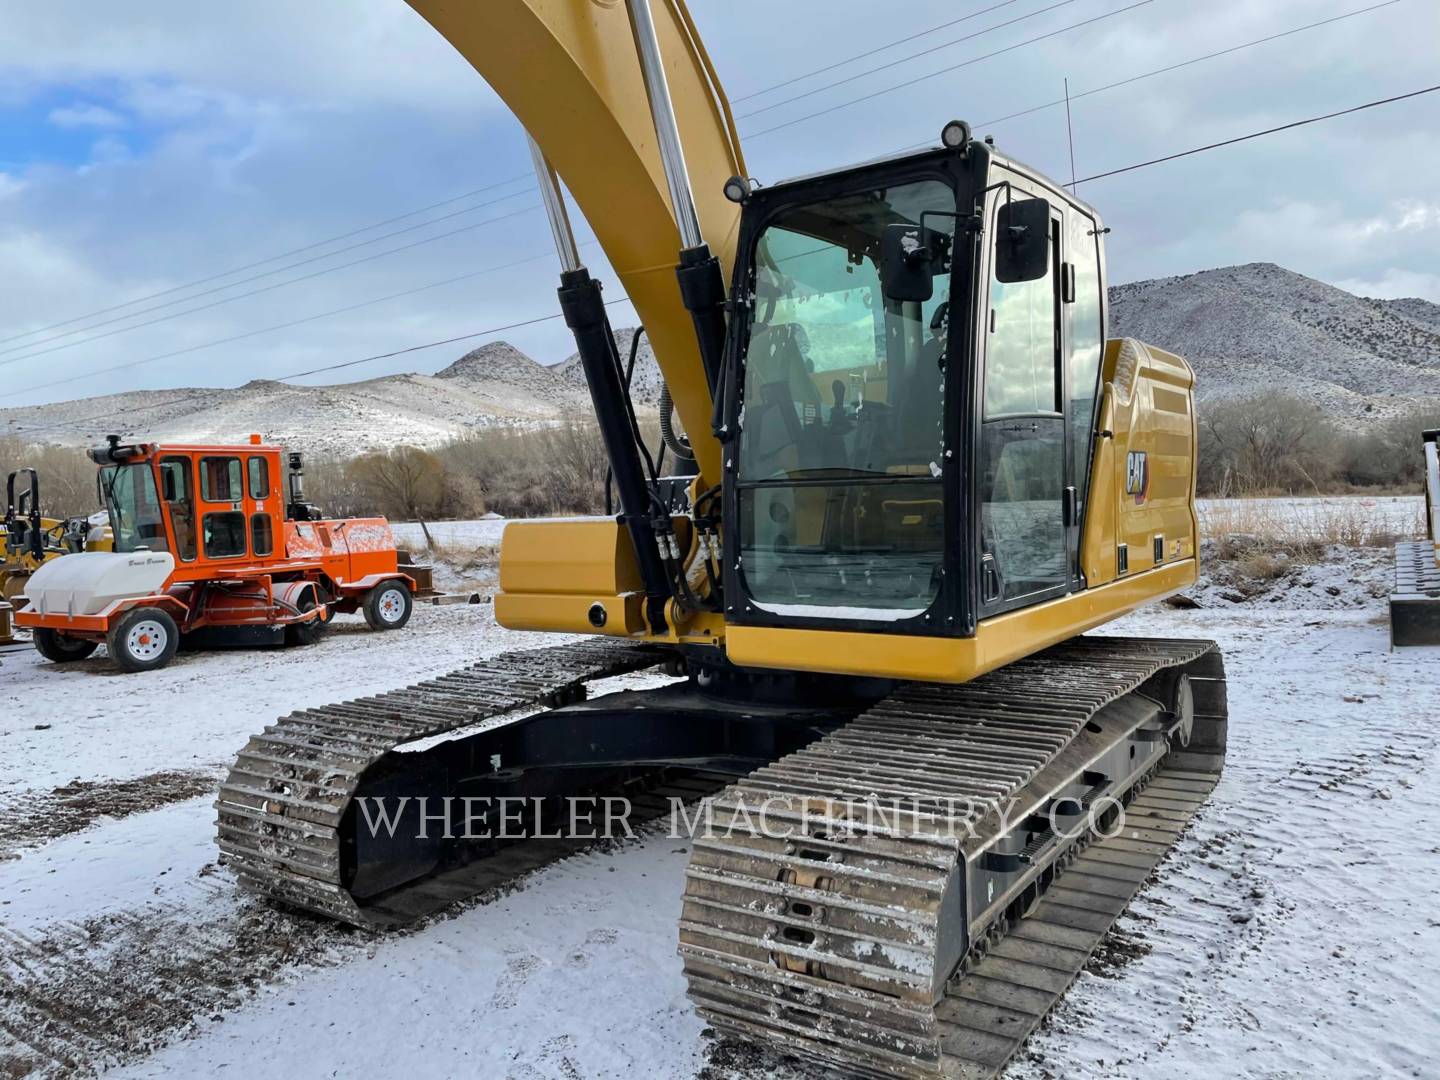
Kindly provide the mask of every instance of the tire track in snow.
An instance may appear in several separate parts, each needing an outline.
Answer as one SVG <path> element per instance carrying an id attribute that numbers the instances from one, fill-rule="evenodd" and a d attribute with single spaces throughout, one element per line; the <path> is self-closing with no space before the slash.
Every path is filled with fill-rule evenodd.
<path id="1" fill-rule="evenodd" d="M 17 858 L 20 851 L 87 828 L 102 819 L 119 819 L 190 799 L 219 789 L 219 778 L 212 772 L 186 770 L 166 770 L 124 781 L 73 781 L 46 792 L 23 792 L 0 803 L 0 861 Z"/>

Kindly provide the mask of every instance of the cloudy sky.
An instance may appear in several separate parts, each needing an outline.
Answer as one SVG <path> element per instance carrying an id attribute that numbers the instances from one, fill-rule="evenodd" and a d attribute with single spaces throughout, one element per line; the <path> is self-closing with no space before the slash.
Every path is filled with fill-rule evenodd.
<path id="1" fill-rule="evenodd" d="M 522 130 L 476 73 L 400 0 L 251 0 L 244 4 L 7 0 L 0 62 L 0 407 L 144 388 L 240 385 L 554 313 L 555 262 L 543 216 L 535 211 Z M 867 158 L 932 138 L 947 118 L 968 118 L 1010 152 L 1061 178 L 1070 174 L 1063 106 L 997 120 L 1056 101 L 1069 78 L 1080 177 L 1440 82 L 1440 4 L 1427 0 L 1357 0 L 935 0 L 690 0 L 695 17 L 738 113 L 751 172 L 765 181 Z M 1116 282 L 1250 261 L 1272 261 L 1369 296 L 1440 295 L 1440 93 L 1081 186 L 1111 224 L 1110 272 Z M 481 338 L 300 380 L 318 382 L 442 367 Z M 499 334 L 547 363 L 572 351 L 564 325 L 555 320 Z M 1286 36 L 1093 94 L 1102 87 L 1275 35 Z"/>

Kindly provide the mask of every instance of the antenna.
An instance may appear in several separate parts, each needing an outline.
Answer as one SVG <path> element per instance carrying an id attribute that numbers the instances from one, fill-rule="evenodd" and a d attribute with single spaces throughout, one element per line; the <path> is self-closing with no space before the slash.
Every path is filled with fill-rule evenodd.
<path id="1" fill-rule="evenodd" d="M 1073 195 L 1077 187 L 1073 129 L 1071 118 L 1071 112 L 1070 97 L 1068 89 L 1068 76 L 1064 81 L 1065 104 L 1066 108 L 1067 133 L 1072 177 L 1070 186 Z"/>

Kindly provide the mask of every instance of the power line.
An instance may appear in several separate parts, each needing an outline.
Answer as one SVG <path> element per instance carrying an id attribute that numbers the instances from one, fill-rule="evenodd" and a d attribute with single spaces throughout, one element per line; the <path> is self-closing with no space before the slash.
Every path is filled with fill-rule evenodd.
<path id="1" fill-rule="evenodd" d="M 938 24 L 842 60 L 836 61 L 809 72 L 791 77 L 756 91 L 730 99 L 732 105 L 764 95 L 814 76 L 838 68 L 928 35 L 1013 4 L 1019 0 L 1002 0 L 1002 1 L 962 17 Z"/>
<path id="2" fill-rule="evenodd" d="M 1081 178 L 1075 183 L 1088 182 L 1121 174 L 1270 135 L 1440 91 L 1440 84 L 1295 121 L 1168 155 Z M 446 339 L 278 377 L 280 381 L 333 371 L 473 338 L 548 321 L 561 317 L 560 312 Z M 24 393 L 46 388 L 54 383 L 15 392 Z M 607 305 L 626 301 L 628 296 L 607 301 Z"/>
<path id="3" fill-rule="evenodd" d="M 813 96 L 891 68 L 1031 19 L 1076 2 L 1076 0 L 1058 0 L 1050 5 L 987 27 L 969 34 L 922 50 L 835 81 L 800 93 L 738 115 L 737 119 L 743 120 L 803 99 Z"/>
<path id="4" fill-rule="evenodd" d="M 1084 91 L 1070 94 L 1071 102 L 1204 62 L 1288 37 L 1309 30 L 1336 23 L 1402 3 L 1402 0 L 1383 0 L 1383 2 L 1208 53 Z M 1066 102 L 1063 97 L 997 118 L 976 122 L 975 128 L 988 128 L 1012 120 L 1060 106 Z M 917 149 L 932 145 L 932 139 L 906 145 L 901 150 Z"/>
<path id="5" fill-rule="evenodd" d="M 1149 4 L 1154 0 L 1140 0 L 1128 6 L 1068 25 L 1035 37 L 902 82 L 840 103 L 807 115 L 796 118 L 759 131 L 744 133 L 746 138 L 758 138 L 881 96 L 998 56 L 1003 55 L 1074 30 L 1126 13 Z"/>
<path id="6" fill-rule="evenodd" d="M 1440 84 L 1429 87 L 1273 127 L 1248 134 L 1204 145 L 1180 152 L 1081 178 L 1078 182 L 1088 182 L 1129 172 L 1281 132 L 1397 102 L 1440 91 Z"/>
<path id="7" fill-rule="evenodd" d="M 476 210 L 486 208 L 535 191 L 533 186 L 511 194 L 400 229 L 329 252 L 298 261 L 233 282 L 132 312 L 83 327 L 78 328 L 38 341 L 12 346 L 7 349 L 0 349 L 0 354 L 28 349 L 98 329 L 102 327 L 189 302 L 294 269 L 353 251 L 389 239 L 402 235 L 470 213 Z M 108 333 L 63 346 L 34 353 L 30 353 L 20 359 L 37 356 L 76 344 L 80 344 L 110 335 Z M 122 332 L 163 320 L 153 320 L 149 322 L 137 324 L 112 333 Z M 502 215 L 501 217 L 489 219 L 481 224 L 502 220 L 506 217 L 516 215 Z M 330 268 L 330 270 L 343 268 L 364 260 L 354 262 Z M 391 251 L 401 251 L 406 249 L 402 247 Z M 293 280 L 306 280 L 303 276 Z M 191 310 L 204 310 L 204 307 Z M 472 228 L 477 226 L 466 226 Z"/>
<path id="8" fill-rule="evenodd" d="M 538 210 L 537 204 L 501 215 L 334 266 L 325 268 L 249 291 L 222 298 L 191 308 L 109 331 L 35 352 L 0 360 L 0 366 L 30 360 L 46 354 L 74 347 L 241 300 L 418 247 Z"/>
<path id="9" fill-rule="evenodd" d="M 467 199 L 530 177 L 532 173 L 522 173 L 504 180 L 498 181 L 424 207 L 394 216 L 381 221 L 296 248 L 210 276 L 159 291 L 6 338 L 0 338 L 0 344 L 4 344 L 95 317 L 211 282 L 336 242 Z"/>
<path id="10" fill-rule="evenodd" d="M 336 315 L 362 309 L 436 288 L 510 269 L 550 257 L 554 254 L 548 252 L 455 276 L 400 292 L 319 313 L 282 323 L 202 343 L 140 359 L 91 370 L 85 373 L 27 387 L 1 395 L 0 398 L 11 397 L 68 384 L 91 377 L 129 369 L 227 344 L 283 329 L 290 328 Z"/>
<path id="11" fill-rule="evenodd" d="M 84 333 L 118 322 L 124 322 L 142 315 L 150 313 L 180 304 L 186 303 L 204 296 L 226 291 L 226 290 L 279 273 L 283 272 L 288 269 L 293 269 L 299 266 L 330 258 L 361 247 L 376 243 L 394 236 L 443 221 L 480 208 L 477 206 L 454 212 L 426 222 L 421 223 L 388 233 L 378 237 L 374 237 L 360 243 L 344 248 L 312 257 L 304 260 L 281 267 L 238 281 L 236 281 L 207 290 L 160 304 L 153 307 L 130 312 L 120 316 L 84 327 L 80 327 L 52 337 L 38 341 L 33 341 L 18 345 L 14 345 L 8 350 L 0 349 L 0 356 L 7 352 L 21 351 L 23 355 L 17 356 L 13 356 L 6 360 L 0 360 L 0 367 L 16 361 L 21 360 L 33 359 L 51 353 L 79 345 L 86 344 L 135 329 L 139 329 L 168 319 L 181 317 L 190 314 L 228 303 L 232 300 L 237 300 L 252 296 L 278 288 L 286 286 L 310 279 L 335 270 L 344 269 L 375 258 L 383 257 L 387 255 L 396 253 L 418 245 L 405 245 L 362 259 L 353 261 L 323 270 L 313 274 L 304 275 L 260 289 L 241 294 L 231 297 L 221 299 L 209 304 L 202 305 L 166 315 L 158 319 L 148 320 L 123 327 L 100 334 L 96 334 L 82 339 L 65 343 L 66 344 L 55 345 L 51 348 L 45 349 L 35 349 L 36 346 L 44 345 L 51 342 L 59 341 L 67 337 L 71 337 L 77 334 Z M 1061 0 L 1061 2 L 1022 17 L 1021 18 L 1029 18 L 1061 6 L 1074 2 L 1074 0 Z M 489 205 L 509 199 L 533 190 L 533 188 L 527 188 L 519 192 L 515 192 L 496 200 L 479 205 L 484 206 Z M 457 232 L 466 231 L 466 228 L 445 233 L 430 238 L 420 243 L 427 243 L 431 241 L 453 235 Z M 985 33 L 1003 26 L 1011 25 L 1011 23 L 1021 21 L 1021 19 L 1016 19 L 979 32 L 971 37 L 977 36 L 981 33 Z M 1026 45 L 1053 35 L 1043 35 L 1029 42 L 1023 42 L 1016 46 L 1012 46 L 1011 49 L 1025 46 Z M 937 48 L 944 48 L 957 42 L 950 42 L 945 45 L 934 47 L 916 55 L 925 55 L 926 53 L 936 51 Z M 1074 26 L 1063 28 L 1055 33 L 1062 33 L 1069 29 L 1073 29 L 1077 27 L 1096 20 L 1087 20 Z M 1007 4 L 998 4 L 991 8 L 990 7 L 965 18 L 970 18 L 983 13 L 996 7 L 1003 7 Z M 332 240 L 319 242 L 315 245 L 311 245 L 306 249 L 296 249 L 299 250 L 307 250 L 316 246 L 322 246 L 326 243 L 333 242 L 334 237 Z M 508 181 L 503 181 L 496 185 L 490 187 L 501 186 L 505 183 L 512 182 L 523 177 L 515 177 Z M 1140 0 L 1140 2 L 1131 6 L 1134 7 L 1142 6 L 1146 3 L 1152 2 L 1152 0 Z M 398 220 L 403 217 L 414 216 L 414 213 L 422 212 L 424 211 L 416 211 L 406 215 L 401 215 L 393 220 Z M 944 72 L 936 72 L 920 78 L 929 78 Z M 220 277 L 229 276 L 227 273 L 226 275 L 216 275 L 211 278 L 206 280 L 215 280 Z M 250 265 L 262 265 L 266 262 L 274 261 L 274 258 Z M 368 229 L 354 230 L 350 235 L 355 235 Z M 987 57 L 981 57 L 967 62 L 967 64 L 976 62 Z M 954 22 L 965 21 L 964 20 L 954 20 L 950 23 L 940 25 L 953 25 Z M 885 67 L 894 66 L 893 65 L 883 65 L 881 69 L 880 67 L 872 70 L 881 70 Z M 1007 49 L 989 55 L 998 55 L 1002 52 L 1011 51 Z M 176 289 L 168 290 L 168 292 L 173 292 L 184 287 L 177 287 Z M 81 319 L 74 319 L 68 322 L 83 321 L 84 317 Z M 120 307 L 129 305 L 118 305 L 117 308 L 107 309 L 108 310 L 116 310 Z M 31 334 L 19 335 L 21 337 L 31 336 Z M 968 37 L 959 39 L 961 41 L 970 39 Z M 5 339 L 12 341 L 17 340 L 17 338 Z M 1129 8 L 1120 9 L 1120 11 L 1130 10 Z M 966 64 L 956 65 L 960 67 L 966 66 Z M 888 90 L 883 90 L 878 93 L 888 92 Z M 1109 15 L 1105 15 L 1098 18 L 1105 18 Z M 1113 12 L 1109 14 L 1117 14 L 1121 12 Z M 447 202 L 452 202 L 457 200 L 452 199 Z M 190 287 L 201 282 L 195 282 Z M 55 324 L 56 326 L 65 325 L 66 324 Z M 138 302 L 132 300 L 131 304 Z M 23 350 L 35 350 L 27 352 Z M 779 126 L 790 126 L 788 124 Z M 843 105 L 836 108 L 845 107 Z M 873 72 L 861 73 L 868 74 Z M 842 80 L 842 82 L 847 81 L 851 80 Z M 793 120 L 791 123 L 798 122 Z M 759 134 L 764 134 L 767 132 L 763 132 Z M 479 224 L 486 224 L 487 222 Z M 897 89 L 893 87 L 891 89 Z"/>
<path id="12" fill-rule="evenodd" d="M 473 339 L 555 320 L 563 317 L 563 312 L 558 312 L 399 349 L 392 351 L 276 377 L 275 381 L 284 382 L 288 380 L 339 370 Z M 76 424 L 165 407 L 172 404 L 182 404 L 193 401 L 192 396 L 155 403 L 146 403 L 126 408 L 110 410 L 88 416 L 70 419 L 61 424 L 32 424 L 19 429 L 25 431 L 69 429 Z M 629 301 L 628 295 L 605 301 L 607 307 Z"/>

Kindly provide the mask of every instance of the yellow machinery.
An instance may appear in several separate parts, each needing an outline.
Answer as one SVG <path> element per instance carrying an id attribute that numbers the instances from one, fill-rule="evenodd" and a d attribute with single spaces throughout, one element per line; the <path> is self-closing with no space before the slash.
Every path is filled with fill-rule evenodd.
<path id="1" fill-rule="evenodd" d="M 1213 786 L 1224 760 L 1224 667 L 1212 643 L 1079 636 L 1197 580 L 1193 374 L 1181 358 L 1132 340 L 1106 340 L 1104 226 L 1094 209 L 952 120 L 932 149 L 764 187 L 750 180 L 722 89 L 681 0 L 412 0 L 413 6 L 474 65 L 526 125 L 562 268 L 559 303 L 574 333 L 623 512 L 612 518 L 511 523 L 504 534 L 496 615 L 502 625 L 599 639 L 500 656 L 440 680 L 281 719 L 242 750 L 218 800 L 220 848 L 242 882 L 276 898 L 361 925 L 401 922 L 484 886 L 496 810 L 477 811 L 462 836 L 426 827 L 416 794 L 486 806 L 510 796 L 531 800 L 541 829 L 567 795 L 716 790 L 686 878 L 679 942 L 693 1001 L 714 1027 L 868 1075 L 981 1077 L 999 1070 L 1042 1018 Z M 687 436 L 666 432 L 669 469 L 641 440 L 600 288 L 579 259 L 556 174 L 587 218 L 645 325 Z M 585 698 L 587 681 L 652 667 L 685 677 L 659 690 Z"/>
<path id="2" fill-rule="evenodd" d="M 13 641 L 12 601 L 23 592 L 30 575 L 44 563 L 68 553 L 109 545 L 90 539 L 88 522 L 84 518 L 60 519 L 46 517 L 42 515 L 38 472 L 31 467 L 11 472 L 7 478 L 3 546 L 0 552 L 0 602 L 5 606 L 0 612 L 0 644 Z"/>

